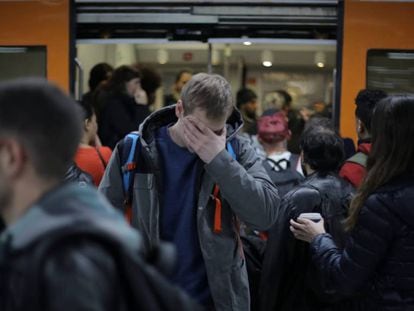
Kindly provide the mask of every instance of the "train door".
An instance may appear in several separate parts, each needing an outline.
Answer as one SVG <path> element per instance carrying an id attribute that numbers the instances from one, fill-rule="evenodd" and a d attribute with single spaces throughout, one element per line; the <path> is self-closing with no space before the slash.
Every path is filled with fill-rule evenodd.
<path id="1" fill-rule="evenodd" d="M 70 47 L 71 25 L 70 14 L 72 3 L 68 0 L 50 0 L 48 1 L 0 1 L 0 69 L 0 80 L 4 80 L 24 76 L 43 76 L 56 83 L 66 91 L 70 90 Z"/>
<path id="2" fill-rule="evenodd" d="M 343 41 L 339 50 L 342 55 L 342 71 L 340 84 L 341 88 L 340 103 L 340 131 L 343 136 L 356 138 L 354 111 L 355 107 L 354 100 L 359 90 L 365 88 L 371 88 L 382 89 L 391 93 L 397 92 L 414 93 L 414 38 L 412 34 L 414 27 L 414 3 L 410 1 L 364 1 L 348 0 L 343 2 Z"/>

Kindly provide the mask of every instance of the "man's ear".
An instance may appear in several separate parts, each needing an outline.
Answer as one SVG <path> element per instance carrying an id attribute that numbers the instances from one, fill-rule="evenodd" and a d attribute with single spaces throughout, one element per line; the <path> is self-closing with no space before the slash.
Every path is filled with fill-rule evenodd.
<path id="1" fill-rule="evenodd" d="M 181 99 L 179 100 L 178 100 L 176 105 L 175 108 L 175 113 L 178 119 L 179 119 L 184 116 L 184 109 L 183 104 Z"/>
<path id="2" fill-rule="evenodd" d="M 361 120 L 357 118 L 357 133 L 361 135 L 362 134 L 366 133 L 367 130 L 365 125 L 364 124 Z"/>
<path id="3" fill-rule="evenodd" d="M 2 168 L 6 175 L 13 177 L 19 175 L 26 163 L 28 158 L 26 153 L 22 145 L 15 140 L 6 140 L 1 149 L 0 150 L 0 164 Z"/>
<path id="4" fill-rule="evenodd" d="M 85 119 L 84 122 L 84 129 L 87 133 L 89 130 L 90 125 L 90 121 L 89 119 Z"/>

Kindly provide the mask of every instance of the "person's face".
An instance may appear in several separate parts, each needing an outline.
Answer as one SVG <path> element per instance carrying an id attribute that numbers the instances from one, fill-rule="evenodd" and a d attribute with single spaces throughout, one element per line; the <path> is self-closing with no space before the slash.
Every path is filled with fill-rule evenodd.
<path id="1" fill-rule="evenodd" d="M 91 118 L 86 120 L 85 127 L 86 131 L 91 138 L 93 138 L 96 136 L 98 129 L 97 119 L 95 114 L 93 114 Z"/>
<path id="2" fill-rule="evenodd" d="M 184 85 L 192 78 L 192 74 L 188 73 L 183 73 L 178 81 L 176 82 L 175 87 L 176 91 L 179 93 L 180 93 Z"/>
<path id="3" fill-rule="evenodd" d="M 136 78 L 132 79 L 127 82 L 126 83 L 126 89 L 127 93 L 130 97 L 134 97 L 138 89 L 141 88 L 140 80 L 139 78 Z"/>
<path id="4" fill-rule="evenodd" d="M 244 110 L 245 114 L 249 117 L 254 118 L 256 117 L 256 113 L 258 105 L 257 100 L 253 100 L 251 101 L 250 101 L 244 105 Z"/>
<path id="5" fill-rule="evenodd" d="M 223 132 L 226 124 L 227 116 L 220 119 L 211 119 L 206 116 L 206 111 L 199 108 L 195 108 L 193 112 L 188 114 L 184 116 L 184 111 L 182 108 L 182 104 L 180 100 L 177 106 L 177 115 L 179 119 L 184 118 L 190 118 L 205 125 L 207 127 L 216 135 L 220 136 Z M 184 134 L 183 128 L 180 128 L 181 133 L 180 134 L 182 137 Z M 193 152 L 189 146 L 186 146 L 189 151 Z"/>

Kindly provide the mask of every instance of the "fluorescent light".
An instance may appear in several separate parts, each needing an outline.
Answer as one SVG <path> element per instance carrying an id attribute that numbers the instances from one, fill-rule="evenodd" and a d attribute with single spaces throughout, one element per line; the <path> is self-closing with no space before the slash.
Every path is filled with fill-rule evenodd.
<path id="1" fill-rule="evenodd" d="M 0 53 L 23 53 L 27 52 L 27 48 L 25 47 L 0 47 Z"/>
<path id="2" fill-rule="evenodd" d="M 392 52 L 388 52 L 387 55 L 389 59 L 414 59 L 414 53 L 404 53 Z"/>

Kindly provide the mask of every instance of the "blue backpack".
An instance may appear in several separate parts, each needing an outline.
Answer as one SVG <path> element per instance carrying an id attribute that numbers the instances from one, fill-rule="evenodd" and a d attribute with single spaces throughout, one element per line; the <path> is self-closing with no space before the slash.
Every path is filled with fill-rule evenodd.
<path id="1" fill-rule="evenodd" d="M 142 146 L 139 142 L 139 132 L 135 131 L 130 133 L 123 139 L 122 144 L 120 157 L 122 176 L 122 181 L 124 193 L 124 198 L 125 215 L 128 221 L 131 223 L 132 217 L 132 188 L 135 172 L 138 167 L 138 159 L 140 155 Z M 222 231 L 221 222 L 221 201 L 219 197 L 219 188 L 217 184 L 215 184 L 213 191 L 212 197 L 215 202 L 214 233 L 219 233 Z M 226 148 L 233 159 L 237 159 L 234 149 L 231 143 L 227 141 Z"/>

